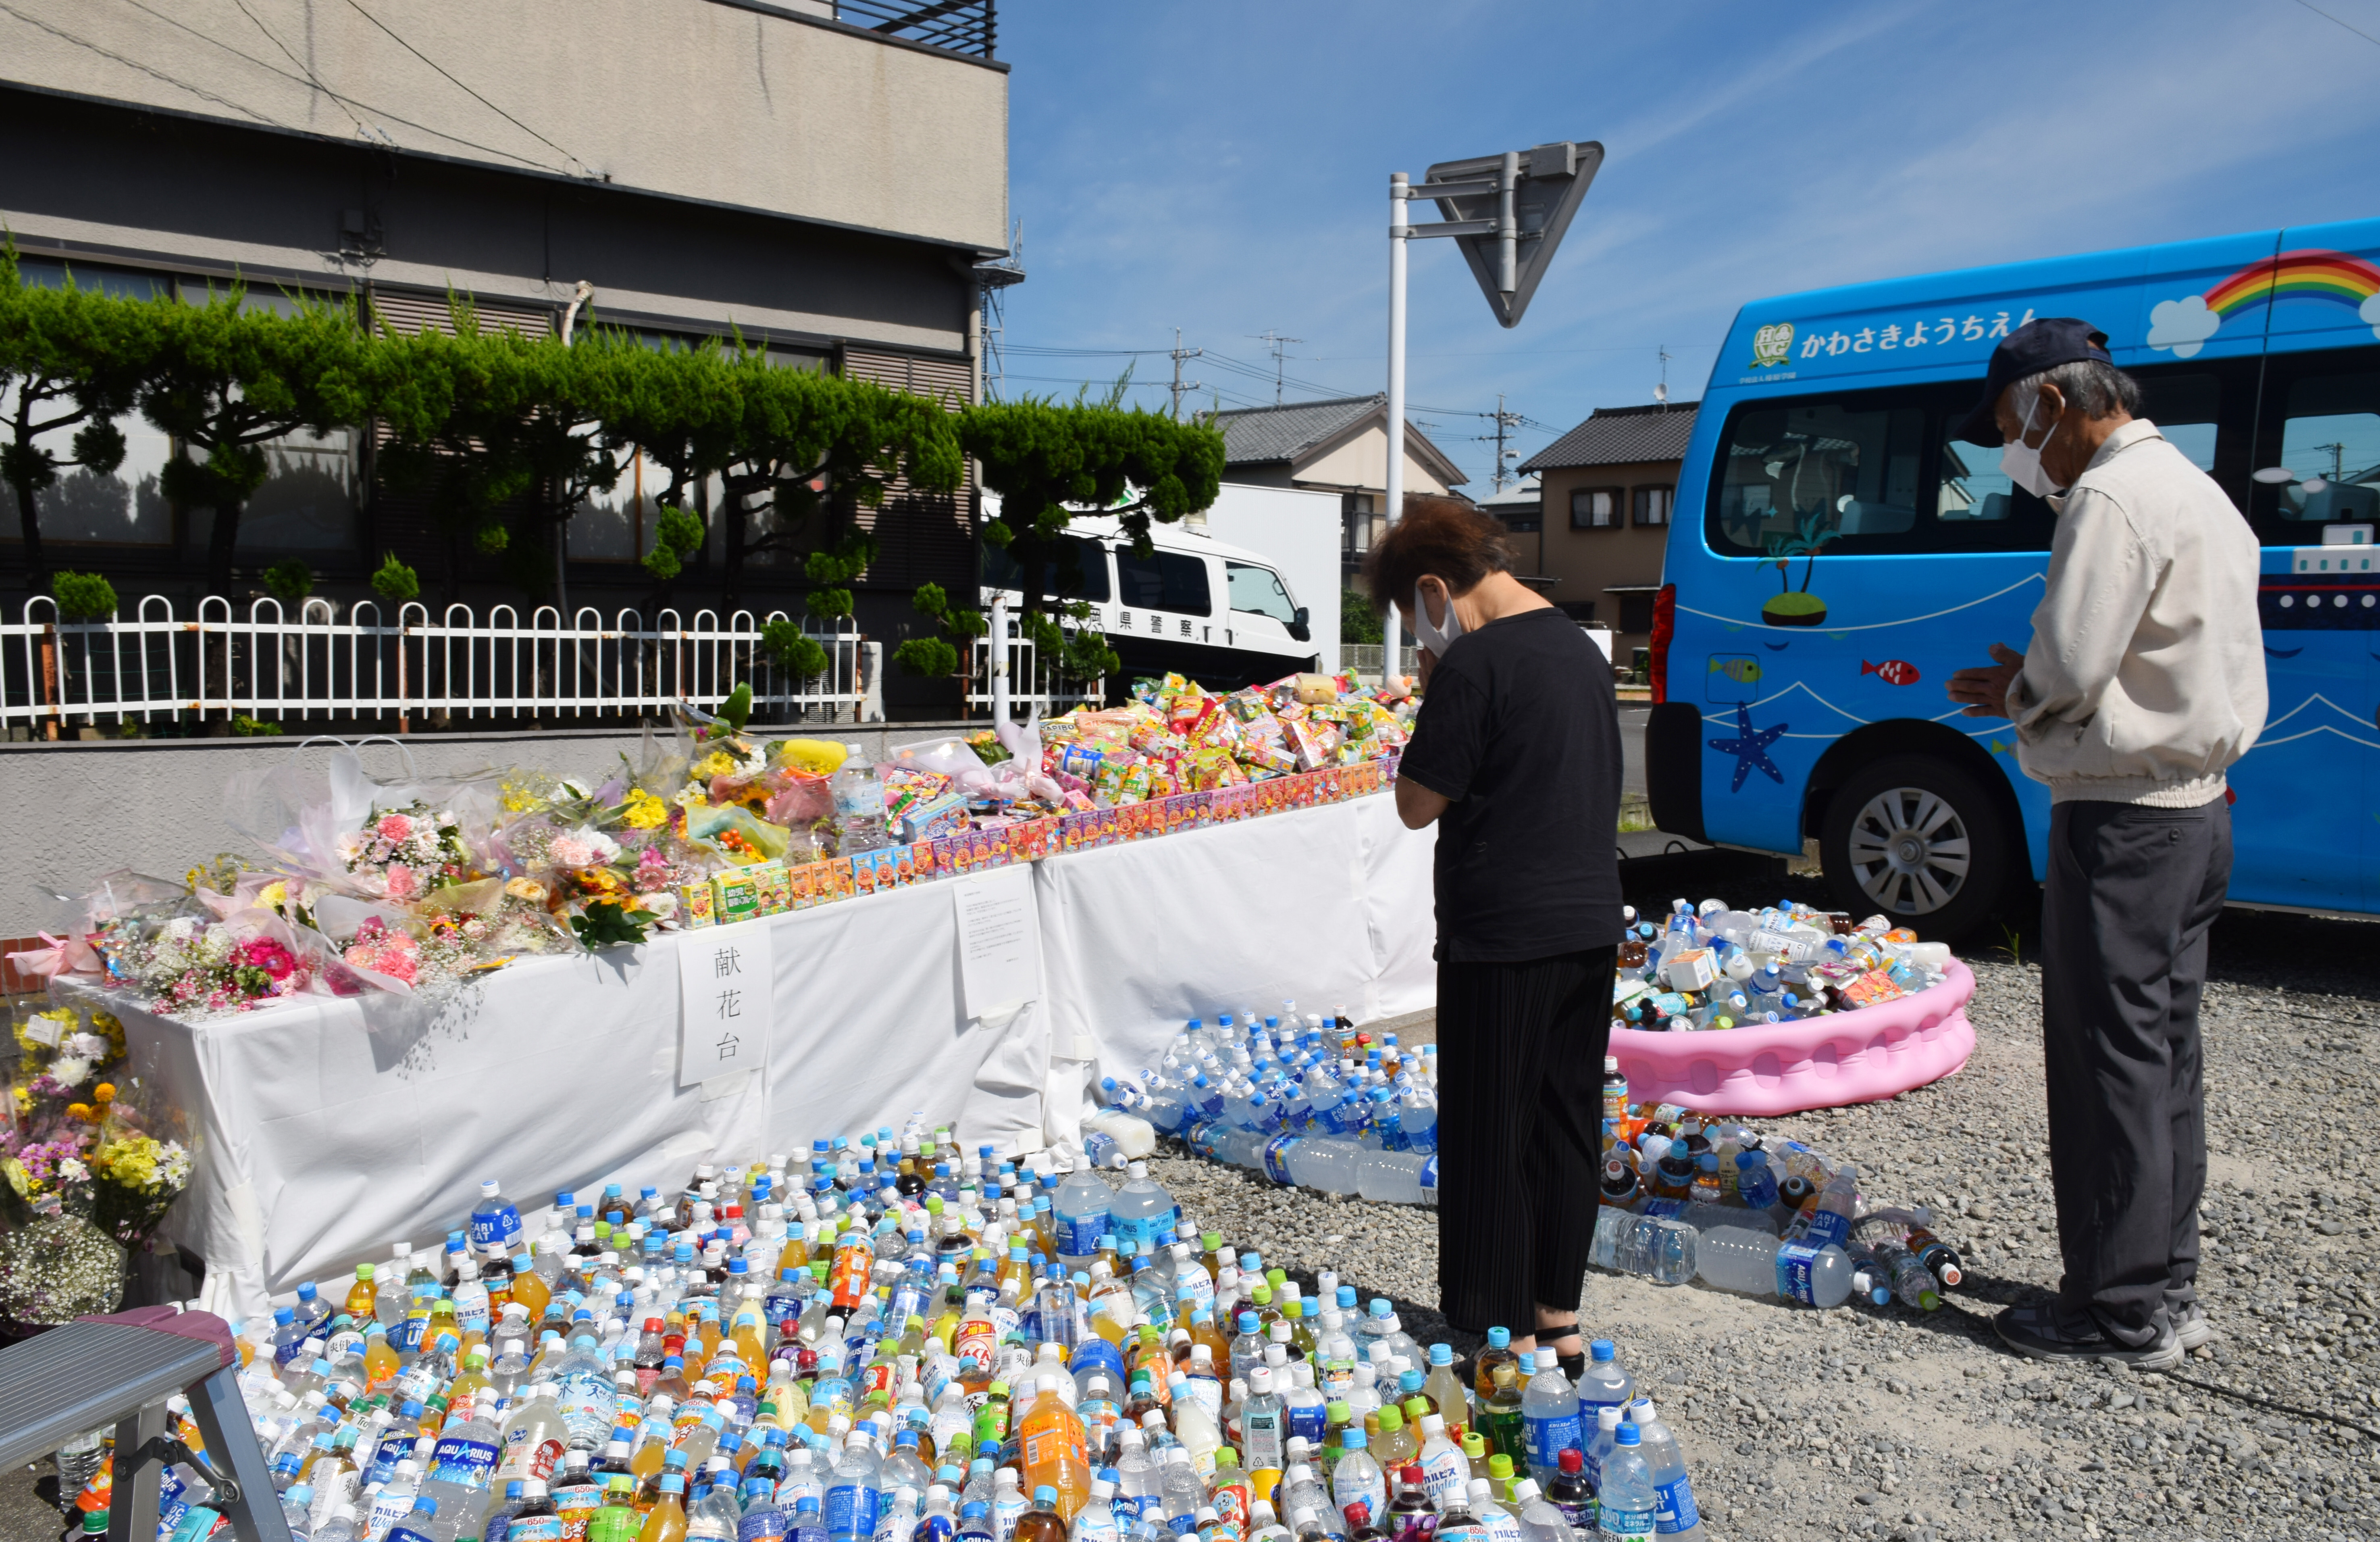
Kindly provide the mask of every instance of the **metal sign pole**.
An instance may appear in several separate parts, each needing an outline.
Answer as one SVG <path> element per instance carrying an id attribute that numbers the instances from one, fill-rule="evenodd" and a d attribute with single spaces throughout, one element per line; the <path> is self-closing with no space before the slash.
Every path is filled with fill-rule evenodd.
<path id="1" fill-rule="evenodd" d="M 1405 324 L 1409 184 L 1406 173 L 1397 172 L 1390 177 L 1391 207 L 1387 395 L 1387 459 L 1384 482 L 1386 524 L 1392 526 L 1401 514 L 1403 496 L 1405 417 Z M 1388 595 L 1383 626 L 1383 686 L 1394 692 L 1404 688 L 1401 673 L 1402 625 L 1396 603 L 1404 596 Z"/>

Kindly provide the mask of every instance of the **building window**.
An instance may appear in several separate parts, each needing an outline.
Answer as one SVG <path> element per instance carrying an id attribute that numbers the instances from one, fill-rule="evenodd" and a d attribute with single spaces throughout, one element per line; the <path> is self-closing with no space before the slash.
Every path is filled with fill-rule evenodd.
<path id="1" fill-rule="evenodd" d="M 1656 595 L 1650 593 L 1622 594 L 1618 595 L 1619 614 L 1618 630 L 1622 633 L 1647 633 L 1651 630 Z"/>
<path id="2" fill-rule="evenodd" d="M 1670 521 L 1673 489 L 1669 486 L 1640 486 L 1633 490 L 1633 522 L 1639 527 L 1666 526 Z"/>
<path id="3" fill-rule="evenodd" d="M 1342 558 L 1349 561 L 1360 560 L 1369 550 L 1373 542 L 1375 512 L 1373 496 L 1366 494 L 1348 494 L 1342 504 Z"/>
<path id="4" fill-rule="evenodd" d="M 1608 488 L 1575 489 L 1571 495 L 1572 528 L 1581 530 L 1615 529 L 1620 525 L 1620 490 Z"/>

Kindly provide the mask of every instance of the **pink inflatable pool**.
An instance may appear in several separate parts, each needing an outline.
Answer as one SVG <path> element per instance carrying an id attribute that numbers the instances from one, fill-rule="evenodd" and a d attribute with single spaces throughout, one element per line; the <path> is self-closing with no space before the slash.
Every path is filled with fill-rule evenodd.
<path id="1" fill-rule="evenodd" d="M 1975 989 L 1972 972 L 1953 958 L 1940 985 L 1881 1005 L 1801 1022 L 1717 1032 L 1612 1031 L 1610 1048 L 1627 1078 L 1631 1101 L 1670 1102 L 1704 1112 L 1767 1117 L 1883 1098 L 1935 1081 L 1961 1070 L 1973 1049 L 1974 1034 L 1963 1010 Z"/>

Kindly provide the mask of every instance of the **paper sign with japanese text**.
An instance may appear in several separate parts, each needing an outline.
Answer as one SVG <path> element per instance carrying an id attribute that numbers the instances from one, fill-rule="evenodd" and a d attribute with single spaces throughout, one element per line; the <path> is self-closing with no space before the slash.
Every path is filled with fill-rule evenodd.
<path id="1" fill-rule="evenodd" d="M 752 921 L 682 935 L 678 948 L 681 1002 L 679 1084 L 689 1085 L 765 1066 L 771 1034 L 773 1000 L 771 929 L 767 921 Z"/>

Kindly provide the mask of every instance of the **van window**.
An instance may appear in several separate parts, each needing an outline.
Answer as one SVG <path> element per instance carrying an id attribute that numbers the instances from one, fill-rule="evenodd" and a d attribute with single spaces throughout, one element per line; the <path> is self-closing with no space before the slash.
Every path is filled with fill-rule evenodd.
<path id="1" fill-rule="evenodd" d="M 2279 465 L 2256 472 L 2259 483 L 2277 489 L 2273 514 L 2277 520 L 2303 526 L 2380 521 L 2380 369 L 2357 373 L 2306 376 L 2289 385 L 2281 429 Z M 2295 538 L 2302 544 L 2316 544 L 2320 537 L 2306 531 Z"/>
<path id="2" fill-rule="evenodd" d="M 1117 550 L 1121 604 L 1127 606 L 1203 616 L 1211 614 L 1211 594 L 1205 560 L 1191 554 L 1157 551 L 1143 558 L 1126 547 Z"/>
<path id="3" fill-rule="evenodd" d="M 1288 625 L 1295 622 L 1295 607 L 1279 576 L 1270 569 L 1250 564 L 1225 561 L 1226 578 L 1231 608 L 1234 611 L 1266 615 Z"/>
<path id="4" fill-rule="evenodd" d="M 1872 393 L 1858 400 L 1812 399 L 1751 405 L 1734 416 L 1721 449 L 1719 475 L 1708 522 L 1710 544 L 1728 555 L 1766 556 L 1803 551 L 1812 543 L 1904 534 L 1916 523 L 1919 460 L 1926 412 Z M 1899 549 L 1863 542 L 1850 549 Z"/>
<path id="5" fill-rule="evenodd" d="M 1048 545 L 1044 598 L 1106 602 L 1111 597 L 1106 547 L 1095 539 L 1066 535 Z M 1013 550 L 984 545 L 982 583 L 988 587 L 1023 592 L 1023 576 Z"/>

